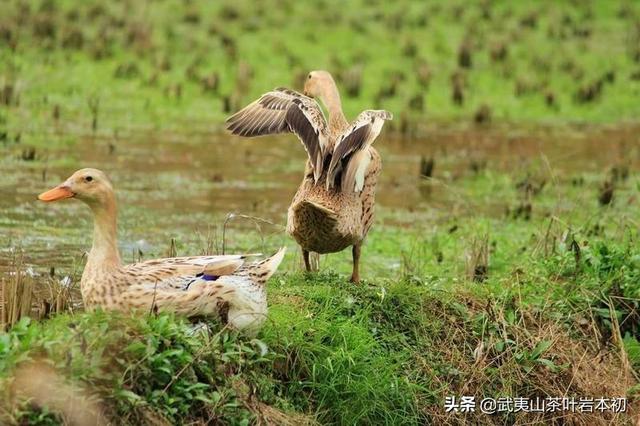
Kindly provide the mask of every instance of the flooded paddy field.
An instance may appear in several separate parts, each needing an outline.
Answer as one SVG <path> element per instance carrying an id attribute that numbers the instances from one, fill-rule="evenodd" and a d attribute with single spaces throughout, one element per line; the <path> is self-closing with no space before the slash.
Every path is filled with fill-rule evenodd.
<path id="1" fill-rule="evenodd" d="M 264 218 L 262 234 L 275 242 L 294 244 L 285 234 L 286 211 L 301 178 L 305 152 L 295 138 L 275 137 L 247 140 L 224 134 L 138 132 L 116 139 L 80 135 L 74 144 L 62 149 L 38 148 L 34 162 L 21 158 L 25 148 L 18 145 L 4 148 L 0 171 L 0 239 L 3 253 L 16 248 L 24 250 L 28 263 L 47 269 L 53 266 L 64 268 L 90 247 L 91 228 L 88 208 L 75 201 L 52 206 L 36 201 L 36 195 L 63 180 L 79 167 L 95 167 L 106 171 L 114 182 L 120 203 L 120 238 L 123 252 L 154 256 L 162 254 L 173 238 L 181 247 L 207 251 L 221 249 L 221 226 L 230 213 Z M 456 221 L 501 220 L 530 199 L 535 207 L 532 214 L 538 218 L 569 213 L 586 204 L 598 212 L 597 199 L 602 185 L 616 173 L 626 176 L 617 189 L 623 194 L 632 187 L 640 159 L 639 128 L 634 126 L 605 129 L 514 129 L 495 127 L 435 130 L 422 140 L 405 139 L 389 134 L 376 143 L 383 157 L 383 171 L 377 195 L 378 219 L 371 238 L 382 238 L 386 228 L 405 228 L 408 234 Z M 229 225 L 229 249 L 252 250 L 260 247 L 234 247 L 233 237 L 242 234 L 249 238 L 255 228 L 252 219 L 234 219 Z M 522 186 L 535 187 L 536 195 L 522 193 Z M 0 267 L 7 265 L 8 256 L 1 256 Z M 634 201 L 618 196 L 617 204 Z"/>

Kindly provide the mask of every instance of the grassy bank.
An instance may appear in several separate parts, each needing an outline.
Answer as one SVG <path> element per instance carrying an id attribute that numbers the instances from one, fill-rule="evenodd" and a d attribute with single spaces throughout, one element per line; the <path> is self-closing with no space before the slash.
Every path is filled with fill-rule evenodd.
<path id="1" fill-rule="evenodd" d="M 345 277 L 331 272 L 309 277 L 296 273 L 282 274 L 269 282 L 270 314 L 266 327 L 255 338 L 237 335 L 213 323 L 197 327 L 169 315 L 132 317 L 102 313 L 61 314 L 41 323 L 24 319 L 0 338 L 0 368 L 6 398 L 2 411 L 5 423 L 57 424 L 62 410 L 66 419 L 97 413 L 124 424 L 173 424 L 215 419 L 225 424 L 269 423 L 286 424 L 421 424 L 425 422 L 444 424 L 560 421 L 557 413 L 504 414 L 500 415 L 445 413 L 443 406 L 446 396 L 504 397 L 627 396 L 630 402 L 629 414 L 562 412 L 562 421 L 590 424 L 627 423 L 635 412 L 637 369 L 640 364 L 637 309 L 640 271 L 637 231 L 627 231 L 619 242 L 591 236 L 587 245 L 578 235 L 553 242 L 549 236 L 549 248 L 503 269 L 490 267 L 489 279 L 453 273 L 440 277 L 410 270 L 409 265 L 397 277 L 370 280 L 357 287 L 346 282 Z M 92 400 L 85 410 L 66 409 L 50 395 Z M 27 385 L 38 382 L 40 376 L 55 384 L 43 397 Z M 12 405 L 9 395 L 22 392 L 34 398 L 32 405 Z"/>
<path id="2" fill-rule="evenodd" d="M 474 299 L 471 295 L 453 297 L 406 281 L 353 287 L 334 276 L 325 275 L 311 281 L 295 275 L 272 285 L 274 304 L 270 323 L 256 340 L 217 330 L 193 332 L 193 327 L 169 316 L 130 318 L 104 314 L 62 315 L 44 325 L 21 323 L 2 338 L 1 357 L 3 371 L 17 371 L 13 383 L 24 383 L 23 374 L 46 374 L 39 370 L 50 368 L 72 380 L 70 391 L 92 399 L 105 415 L 134 425 L 152 419 L 169 424 L 216 419 L 230 425 L 250 421 L 355 424 L 417 424 L 425 421 L 455 423 L 471 420 L 502 425 L 511 416 L 445 414 L 442 406 L 445 395 L 504 396 L 625 395 L 634 381 L 614 340 L 604 344 L 592 335 L 593 329 L 608 334 L 610 330 L 598 321 L 566 328 L 572 321 L 571 315 L 561 320 L 548 318 L 540 309 L 522 306 L 515 298 Z M 11 411 L 12 421 L 34 424 L 55 424 L 55 415 L 25 407 Z M 581 415 L 567 413 L 564 420 L 572 419 L 580 424 L 596 424 L 615 420 L 610 414 Z M 518 421 L 542 421 L 544 414 L 518 415 Z M 19 361 L 23 367 L 12 370 Z"/>

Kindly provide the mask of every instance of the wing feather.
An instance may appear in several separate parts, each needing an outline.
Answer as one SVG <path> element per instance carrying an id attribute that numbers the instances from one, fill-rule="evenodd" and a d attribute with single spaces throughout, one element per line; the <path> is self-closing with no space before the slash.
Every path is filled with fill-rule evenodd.
<path id="1" fill-rule="evenodd" d="M 204 274 L 218 276 L 231 275 L 243 265 L 246 258 L 253 255 L 218 255 L 214 256 L 204 256 L 182 257 L 149 260 L 125 266 L 125 270 L 135 278 L 138 284 L 160 289 L 182 289 Z"/>
<path id="2" fill-rule="evenodd" d="M 343 165 L 343 161 L 355 152 L 363 150 L 372 144 L 380 133 L 385 121 L 392 119 L 392 114 L 383 110 L 366 110 L 361 113 L 352 124 L 338 139 L 331 156 L 331 161 L 327 170 L 327 189 L 334 187 L 337 174 L 342 170 Z M 351 174 L 349 180 L 355 179 L 355 174 L 359 167 L 350 170 Z"/>
<path id="3" fill-rule="evenodd" d="M 328 132 L 325 118 L 317 102 L 313 99 L 292 90 L 283 88 L 279 88 L 264 94 L 258 99 L 227 119 L 226 124 L 228 131 L 239 136 L 250 137 L 281 133 L 294 133 L 301 141 L 307 153 L 312 165 L 316 182 L 322 174 L 322 168 L 326 154 L 325 149 L 328 145 Z"/>

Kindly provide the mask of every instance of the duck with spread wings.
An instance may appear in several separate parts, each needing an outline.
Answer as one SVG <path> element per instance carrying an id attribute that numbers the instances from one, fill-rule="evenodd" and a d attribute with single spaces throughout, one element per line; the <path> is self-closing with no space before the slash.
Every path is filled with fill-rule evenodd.
<path id="1" fill-rule="evenodd" d="M 227 129 L 236 136 L 253 137 L 282 133 L 294 133 L 301 141 L 308 155 L 304 177 L 288 210 L 287 231 L 302 248 L 306 269 L 311 270 L 309 253 L 314 252 L 322 254 L 338 252 L 352 245 L 353 263 L 352 282 L 359 282 L 359 261 L 362 244 L 373 222 L 376 186 L 381 167 L 380 155 L 372 146 L 386 120 L 392 120 L 392 114 L 383 110 L 365 110 L 351 123 L 347 122 L 342 110 L 338 89 L 331 75 L 325 71 L 312 71 L 307 77 L 304 88 L 304 94 L 285 88 L 278 88 L 265 94 L 227 119 Z M 314 98 L 318 98 L 326 107 L 329 118 L 327 122 L 320 106 Z"/>

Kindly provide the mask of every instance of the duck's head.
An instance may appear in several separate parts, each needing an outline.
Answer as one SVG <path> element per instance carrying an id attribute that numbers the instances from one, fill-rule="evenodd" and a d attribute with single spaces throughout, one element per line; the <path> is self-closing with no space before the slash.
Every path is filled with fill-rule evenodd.
<path id="1" fill-rule="evenodd" d="M 323 70 L 316 70 L 309 73 L 305 82 L 304 89 L 304 95 L 311 97 L 317 97 L 321 98 L 326 97 L 327 91 L 335 87 L 335 83 L 330 73 Z"/>
<path id="2" fill-rule="evenodd" d="M 90 168 L 84 168 L 73 173 L 66 181 L 54 188 L 39 195 L 37 199 L 47 202 L 51 202 L 69 198 L 76 198 L 92 206 L 104 205 L 110 202 L 114 196 L 113 188 L 109 179 L 102 171 Z"/>

